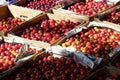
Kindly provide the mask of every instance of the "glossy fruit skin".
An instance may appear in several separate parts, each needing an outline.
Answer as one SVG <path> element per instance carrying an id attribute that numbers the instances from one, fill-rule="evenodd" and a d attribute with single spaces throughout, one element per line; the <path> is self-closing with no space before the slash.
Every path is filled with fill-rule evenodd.
<path id="1" fill-rule="evenodd" d="M 64 35 L 64 33 L 69 31 L 74 28 L 81 23 L 77 22 L 72 22 L 69 20 L 60 20 L 48 19 L 50 20 L 45 20 L 41 22 L 43 23 L 38 23 L 35 25 L 33 25 L 28 28 L 26 28 L 26 32 L 25 30 L 21 35 L 22 38 L 26 38 L 32 40 L 41 41 L 49 43 L 51 43 L 58 39 L 59 38 Z"/>
<path id="2" fill-rule="evenodd" d="M 89 1 L 85 3 L 81 2 L 75 4 L 69 7 L 68 6 L 68 10 L 75 12 L 79 14 L 88 15 L 89 16 L 93 16 L 99 12 L 103 11 L 109 7 L 113 5 L 114 4 L 107 4 L 103 1 L 99 1 L 97 2 L 93 1 Z"/>
<path id="3" fill-rule="evenodd" d="M 0 31 L 7 32 L 11 30 L 22 23 L 26 21 L 25 20 L 17 17 L 16 18 L 10 17 L 0 20 Z"/>
<path id="4" fill-rule="evenodd" d="M 16 44 L 6 43 L 2 43 L 0 46 L 0 71 L 3 71 L 9 68 L 10 66 L 11 68 L 14 64 L 15 59 L 18 53 L 18 51 L 22 45 L 20 44 Z"/>
<path id="5" fill-rule="evenodd" d="M 120 38 L 120 32 L 115 31 L 111 29 L 106 28 L 102 27 L 104 28 L 98 28 L 96 27 L 92 28 L 93 27 L 89 28 L 75 35 L 70 37 L 71 38 L 66 39 L 66 41 L 61 44 L 64 47 L 72 46 L 76 48 L 79 51 L 90 54 L 95 56 L 100 57 L 104 59 L 108 59 L 109 58 L 109 54 L 115 47 L 120 46 L 120 42 L 119 44 Z"/>
<path id="6" fill-rule="evenodd" d="M 105 15 L 104 20 L 106 20 L 113 23 L 118 24 L 120 24 L 120 7 L 119 9 L 115 9 L 117 10 L 111 12 L 111 13 Z"/>
<path id="7" fill-rule="evenodd" d="M 14 66 L 15 66 L 14 63 L 18 54 L 20 49 L 22 46 L 22 44 L 20 43 L 6 43 L 8 42 L 0 44 L 0 72 L 2 72 Z M 37 50 L 33 49 L 28 46 L 28 50 L 27 51 L 35 53 L 35 52 L 39 52 Z"/>
<path id="8" fill-rule="evenodd" d="M 14 75 L 14 78 L 8 79 L 12 80 L 19 79 L 17 78 L 24 80 L 22 79 L 27 78 L 29 80 L 35 79 L 37 80 L 41 79 L 42 80 L 74 80 L 78 79 L 78 80 L 82 78 L 84 75 L 89 74 L 87 73 L 91 70 L 87 67 L 83 66 L 79 63 L 75 63 L 72 59 L 67 59 L 63 57 L 59 58 L 55 58 L 52 56 L 47 56 L 45 57 L 44 57 L 34 61 L 35 62 L 30 63 L 29 66 L 24 66 L 20 69 L 16 75 Z"/>
<path id="9" fill-rule="evenodd" d="M 31 1 L 24 6 L 25 7 L 32 9 L 44 11 L 48 10 L 56 6 L 56 2 L 59 0 L 33 0 Z"/>

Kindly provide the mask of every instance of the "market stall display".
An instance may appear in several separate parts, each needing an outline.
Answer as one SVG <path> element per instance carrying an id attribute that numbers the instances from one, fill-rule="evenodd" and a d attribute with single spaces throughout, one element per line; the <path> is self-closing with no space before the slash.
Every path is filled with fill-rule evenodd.
<path id="1" fill-rule="evenodd" d="M 86 22 L 85 20 L 81 18 L 81 16 L 73 14 L 74 15 L 68 15 L 65 13 L 60 12 L 61 14 L 62 15 L 57 14 L 57 12 L 55 13 L 50 14 L 52 13 L 50 13 L 38 15 L 36 18 L 34 18 L 31 20 L 25 23 L 14 29 L 9 32 L 13 34 L 10 35 L 14 36 L 19 39 L 19 38 L 31 40 L 29 41 L 35 41 L 39 42 L 46 43 L 47 46 L 48 44 L 48 46 L 53 43 L 58 39 L 62 37 L 61 36 L 65 35 L 63 34 L 79 26 L 80 25 L 84 24 Z M 40 45 L 41 47 L 46 48 L 44 47 Z"/>
<path id="2" fill-rule="evenodd" d="M 19 0 L 16 2 L 12 4 L 20 6 L 27 8 L 36 10 L 45 11 L 49 10 L 56 7 L 59 7 L 59 5 L 57 5 L 57 2 L 60 0 Z"/>
<path id="3" fill-rule="evenodd" d="M 97 16 L 98 19 L 102 21 L 107 21 L 112 23 L 120 25 L 118 24 L 120 24 L 119 20 L 120 22 L 119 18 L 120 14 L 120 8 L 119 4 L 120 4 L 119 2 L 117 6 L 116 4 L 116 6 L 109 9 L 103 12 L 98 15 Z"/>
<path id="4" fill-rule="evenodd" d="M 0 5 L 0 12 L 1 10 L 0 17 L 0 80 L 119 80 L 120 78 L 120 32 L 120 1 L 118 0 L 61 0 L 7 0 L 11 4 Z"/>
<path id="5" fill-rule="evenodd" d="M 20 69 L 20 72 L 18 69 L 16 74 L 15 72 L 14 76 L 11 76 L 9 79 L 9 80 L 24 79 L 35 79 L 39 80 L 37 79 L 46 80 L 55 80 L 53 79 L 62 80 L 72 80 L 74 79 L 81 80 L 79 79 L 83 80 L 88 74 L 89 76 L 89 72 L 90 74 L 92 70 L 89 66 L 82 65 L 87 63 L 86 62 L 88 61 L 89 63 L 89 61 L 94 64 L 91 60 L 84 56 L 84 58 L 81 54 L 79 57 L 76 56 L 72 57 L 71 58 L 68 51 L 68 55 L 66 55 L 67 51 L 66 53 L 64 52 L 62 53 L 58 51 L 59 55 L 53 52 L 53 54 L 51 51 L 51 53 L 43 51 L 42 53 L 39 53 L 39 56 L 35 56 L 35 58 L 30 63 L 26 64 L 30 66 L 23 65 Z M 87 61 L 81 61 L 83 60 L 81 59 L 83 58 L 87 60 Z M 73 57 L 76 57 L 79 59 L 77 60 Z M 8 80 L 8 79 L 7 77 L 6 80 Z M 81 62 L 83 63 L 83 64 L 81 64 Z"/>
<path id="6" fill-rule="evenodd" d="M 111 26 L 111 25 L 105 23 L 97 22 L 93 22 L 93 23 L 91 22 L 88 26 L 87 24 L 88 28 L 87 26 L 85 30 L 84 28 L 79 31 L 80 28 L 73 30 L 69 31 L 71 32 L 66 33 L 67 36 L 64 38 L 58 43 L 57 44 L 62 46 L 65 47 L 71 46 L 84 53 L 91 54 L 97 57 L 100 57 L 104 59 L 105 60 L 110 58 L 112 53 L 113 49 L 115 49 L 115 48 L 120 46 L 119 41 L 120 43 L 119 39 L 120 29 L 119 25 L 118 27 L 116 26 L 115 28 L 115 25 L 113 29 Z M 77 31 L 76 32 L 76 33 L 73 32 Z"/>
<path id="7" fill-rule="evenodd" d="M 1 37 L 0 46 L 0 78 L 5 75 L 12 69 L 10 68 L 13 68 L 19 65 L 22 60 L 22 59 L 26 58 L 24 57 L 31 56 L 29 57 L 27 58 L 29 59 L 32 55 L 33 57 L 33 54 L 38 52 L 38 51 L 42 49 L 38 48 L 31 47 L 33 46 L 31 45 L 26 44 L 23 40 L 22 42 L 22 40 L 14 41 L 14 38 L 10 37 Z M 23 61 L 25 61 L 28 59 L 24 60 Z"/>

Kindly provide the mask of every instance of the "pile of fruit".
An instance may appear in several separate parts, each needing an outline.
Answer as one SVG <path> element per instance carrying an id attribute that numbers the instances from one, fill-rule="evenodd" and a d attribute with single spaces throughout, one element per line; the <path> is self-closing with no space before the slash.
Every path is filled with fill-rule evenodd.
<path id="1" fill-rule="evenodd" d="M 9 80 L 40 80 L 38 79 L 43 80 L 79 80 L 84 76 L 89 73 L 90 69 L 87 67 L 83 66 L 79 63 L 75 63 L 72 59 L 67 59 L 63 57 L 59 58 L 55 58 L 51 56 L 47 56 L 42 58 L 41 58 L 33 62 L 29 65 L 29 68 L 28 66 L 24 66 L 20 69 L 16 75 L 17 76 L 15 76 L 10 79 L 9 77 Z"/>
<path id="2" fill-rule="evenodd" d="M 16 44 L 6 43 L 2 43 L 0 46 L 0 71 L 6 70 L 7 68 L 13 66 L 15 59 L 15 58 L 17 55 L 21 46 L 23 45 L 21 44 Z"/>
<path id="3" fill-rule="evenodd" d="M 113 23 L 120 24 L 120 9 L 118 9 L 114 11 L 109 14 L 108 13 L 105 17 L 105 21 L 106 20 Z"/>
<path id="4" fill-rule="evenodd" d="M 69 31 L 74 28 L 81 23 L 77 22 L 72 22 L 69 20 L 57 20 L 51 19 L 49 20 L 45 20 L 41 22 L 43 23 L 39 23 L 35 25 L 31 26 L 28 28 L 26 28 L 26 32 L 25 30 L 21 35 L 22 38 L 26 38 L 32 40 L 43 41 L 49 43 L 54 41 L 60 37 L 64 35 L 64 33 Z"/>
<path id="5" fill-rule="evenodd" d="M 6 41 L 2 43 L 0 43 L 0 76 L 0 80 L 84 80 L 86 78 L 91 76 L 91 73 L 96 70 L 101 70 L 102 67 L 106 67 L 105 69 L 117 68 L 117 69 L 119 73 L 120 66 L 120 62 L 119 60 L 115 62 L 114 61 L 114 65 L 108 65 L 107 61 L 115 58 L 109 58 L 111 57 L 110 53 L 117 47 L 120 46 L 120 32 L 109 28 L 105 28 L 108 27 L 103 25 L 101 26 L 95 26 L 95 25 L 88 27 L 87 20 L 85 26 L 82 31 L 76 34 L 69 37 L 64 34 L 66 33 L 77 27 L 82 23 L 78 22 L 73 22 L 69 20 L 67 20 L 69 18 L 65 16 L 64 17 L 66 20 L 61 20 L 49 19 L 44 16 L 40 17 L 36 16 L 28 21 L 26 23 L 22 24 L 26 20 L 16 17 L 17 18 L 10 17 L 3 19 L 0 20 L 0 31 L 7 32 L 8 32 L 14 28 L 19 25 L 21 25 L 21 27 L 19 27 L 20 31 L 18 31 L 18 28 L 13 30 L 13 33 L 22 38 L 25 38 L 27 44 L 27 38 L 29 41 L 28 43 L 33 44 L 35 41 L 48 43 L 52 44 L 56 40 L 60 38 L 61 40 L 65 39 L 67 37 L 67 39 L 63 41 L 58 41 L 58 43 L 61 42 L 60 47 L 47 49 L 45 53 L 45 49 L 41 49 L 44 51 L 43 55 L 38 56 L 39 54 L 37 49 L 38 47 L 35 49 L 29 45 L 26 51 L 34 53 L 38 53 L 33 56 L 32 60 L 13 71 L 14 73 L 8 75 L 1 73 L 9 69 L 16 65 L 15 62 L 19 55 L 20 50 L 23 45 L 20 43 L 9 43 Z M 114 3 L 110 4 L 108 4 L 104 0 L 100 0 L 96 2 L 95 0 L 86 0 L 86 2 L 80 2 L 80 1 L 74 4 L 72 4 L 63 8 L 72 11 L 78 14 L 85 15 L 89 17 L 89 18 L 97 16 L 96 14 L 97 14 L 105 10 L 114 5 Z M 58 1 L 63 1 L 61 0 L 25 0 L 29 2 L 22 6 L 27 9 L 29 8 L 31 9 L 44 11 L 42 14 L 46 13 L 48 9 L 49 10 L 53 8 L 57 5 Z M 104 15 L 104 20 L 117 24 L 118 24 L 119 27 L 120 21 L 120 9 L 118 9 L 106 15 Z M 97 75 L 96 80 L 120 80 L 120 75 L 118 72 L 116 76 L 109 75 L 112 73 L 106 72 L 105 76 Z M 70 18 L 76 19 L 76 15 L 75 14 L 71 16 L 70 12 L 69 14 Z M 50 55 L 49 52 L 50 51 L 56 54 Z M 64 53 L 61 58 L 60 56 L 62 55 L 57 52 L 61 51 L 60 53 Z M 79 32 L 80 28 L 77 30 L 76 28 L 75 32 Z M 45 45 L 38 44 L 34 44 L 40 46 L 39 45 L 43 46 Z M 41 21 L 37 22 L 39 17 Z M 28 58 L 28 57 L 23 59 L 23 61 Z M 73 51 L 77 49 L 76 53 Z M 73 2 L 78 0 L 70 0 L 73 1 Z M 51 15 L 55 15 L 57 17 L 55 13 Z M 116 25 L 114 28 L 118 28 Z M 4 75 L 4 79 L 1 79 Z M 62 18 L 55 18 L 57 19 L 61 19 Z M 64 49 L 61 49 L 61 45 L 62 47 Z M 89 65 L 87 66 L 82 66 L 84 65 Z M 63 39 L 61 39 L 61 36 L 62 36 Z M 86 54 L 90 54 L 91 55 L 86 55 Z M 46 54 L 48 55 L 44 55 L 44 53 Z M 91 68 L 89 67 L 93 67 L 93 69 Z M 92 75 L 94 78 L 96 75 L 95 76 Z M 20 29 L 25 28 L 22 30 Z M 45 18 L 44 20 L 42 19 Z M 51 46 L 54 47 L 56 46 Z M 72 48 L 74 47 L 75 49 Z M 67 50 L 70 49 L 72 50 Z M 70 54 L 69 56 L 67 55 Z M 22 55 L 25 56 L 27 55 Z"/>
<path id="6" fill-rule="evenodd" d="M 79 14 L 88 15 L 89 16 L 93 16 L 98 13 L 105 10 L 114 4 L 108 4 L 103 1 L 100 1 L 96 2 L 93 0 L 94 1 L 85 2 L 87 3 L 80 2 L 73 5 L 69 7 L 68 6 L 68 10 L 75 12 Z"/>
<path id="7" fill-rule="evenodd" d="M 34 0 L 30 1 L 27 5 L 26 3 L 25 7 L 32 9 L 44 11 L 52 8 L 55 7 L 56 3 L 58 0 Z"/>
<path id="8" fill-rule="evenodd" d="M 115 47 L 120 46 L 120 32 L 118 32 L 114 30 L 107 28 L 105 28 L 91 27 L 87 29 L 82 31 L 79 33 L 75 35 L 70 37 L 71 38 L 66 39 L 66 41 L 60 44 L 64 47 L 72 46 L 76 48 L 79 51 L 93 55 L 98 56 L 96 57 L 100 57 L 104 59 L 108 59 L 109 58 L 109 54 Z"/>
<path id="9" fill-rule="evenodd" d="M 18 56 L 19 50 L 21 48 L 22 44 L 20 43 L 6 43 L 8 42 L 0 44 L 0 72 L 5 70 L 13 66 L 16 59 L 17 54 Z M 33 52 L 37 52 L 37 50 L 29 48 L 28 47 L 28 51 Z"/>
<path id="10" fill-rule="evenodd" d="M 10 17 L 0 20 L 0 31 L 7 32 L 19 25 L 24 22 L 25 22 L 25 20 L 17 17 L 16 18 Z"/>

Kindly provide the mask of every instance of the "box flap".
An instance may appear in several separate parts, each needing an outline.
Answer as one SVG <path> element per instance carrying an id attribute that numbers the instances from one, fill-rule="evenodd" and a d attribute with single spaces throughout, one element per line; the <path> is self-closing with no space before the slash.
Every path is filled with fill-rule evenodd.
<path id="1" fill-rule="evenodd" d="M 18 42 L 16 41 L 20 40 L 26 43 L 39 48 L 46 48 L 50 46 L 50 44 L 48 43 L 42 42 L 40 41 L 30 40 L 23 38 L 10 34 L 8 34 L 8 37 L 10 37 L 14 38 L 14 42 Z"/>
<path id="2" fill-rule="evenodd" d="M 115 23 L 111 23 L 107 21 L 101 21 L 103 22 L 99 21 L 92 21 L 94 22 L 90 22 L 88 26 L 88 27 L 93 26 L 103 27 L 110 28 L 117 31 L 120 31 L 120 25 L 114 24 Z"/>
<path id="3" fill-rule="evenodd" d="M 71 20 L 74 19 L 73 22 L 76 18 L 79 22 L 85 20 L 88 21 L 89 19 L 89 17 L 85 15 L 79 15 L 75 13 L 71 13 L 63 11 L 59 9 L 53 9 L 53 13 L 58 16 L 60 16 L 62 13 L 64 16 L 68 16 L 66 17 Z M 79 21 L 79 20 L 80 20 L 81 21 Z"/>
<path id="4" fill-rule="evenodd" d="M 41 13 L 43 12 L 35 10 L 34 10 L 26 8 L 20 7 L 14 5 L 10 5 L 7 7 L 11 10 L 10 11 L 14 17 L 20 17 L 28 20 L 40 14 Z"/>
<path id="5" fill-rule="evenodd" d="M 13 5 L 22 6 L 23 6 L 29 1 L 27 0 L 18 0 L 14 3 L 13 4 Z"/>
<path id="6" fill-rule="evenodd" d="M 64 15 L 58 15 L 60 16 L 49 13 L 47 13 L 47 17 L 48 15 L 49 19 L 60 20 L 66 20 Z"/>
<path id="7" fill-rule="evenodd" d="M 84 23 L 85 21 L 89 21 L 84 17 L 84 18 L 81 16 L 73 14 L 68 14 L 60 12 L 58 13 L 60 14 L 54 13 L 56 14 L 47 13 L 47 14 L 50 19 L 61 20 L 68 20 L 69 18 L 70 21 Z M 84 20 L 85 19 L 87 20 Z"/>
<path id="8" fill-rule="evenodd" d="M 0 11 L 0 19 L 6 18 L 10 16 L 12 16 L 12 15 L 9 10 L 8 7 L 9 6 L 1 6 L 0 9 L 1 13 Z"/>
<path id="9" fill-rule="evenodd" d="M 84 23 L 85 21 L 89 21 L 89 17 L 79 15 L 71 14 L 67 16 L 66 15 L 67 19 L 69 19 L 74 22 L 79 22 Z"/>

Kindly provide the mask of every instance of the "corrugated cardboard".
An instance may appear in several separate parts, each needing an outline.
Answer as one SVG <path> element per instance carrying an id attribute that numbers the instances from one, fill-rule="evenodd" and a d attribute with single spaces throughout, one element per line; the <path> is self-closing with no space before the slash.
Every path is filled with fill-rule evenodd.
<path id="1" fill-rule="evenodd" d="M 38 15 L 42 13 L 41 11 L 33 10 L 26 8 L 20 7 L 13 5 L 9 5 L 8 7 L 11 13 L 14 17 L 23 17 L 24 19 L 24 17 L 28 20 L 29 20 Z"/>
<path id="2" fill-rule="evenodd" d="M 13 5 L 7 5 L 9 6 L 4 6 L 0 7 L 0 11 L 1 11 L 0 15 L 0 19 L 6 18 L 11 16 L 14 17 L 22 17 L 27 20 L 29 20 L 38 15 L 42 13 L 42 12 L 35 10 L 33 10 L 25 8 L 20 7 Z"/>
<path id="3" fill-rule="evenodd" d="M 16 34 L 17 36 L 16 35 L 16 39 L 20 39 L 20 37 L 17 37 L 18 36 L 22 33 L 25 29 L 26 28 L 37 23 L 42 21 L 46 19 L 50 19 L 61 20 L 65 20 L 69 19 L 70 14 L 69 16 L 67 16 L 63 14 L 63 16 L 61 12 L 61 15 L 58 16 L 57 14 L 52 14 L 48 13 L 46 14 L 42 14 L 26 22 L 18 27 L 15 28 L 8 33 L 12 34 L 8 36 L 14 36 L 14 38 Z M 40 41 L 28 40 L 28 43 L 31 44 L 32 44 L 39 47 L 45 48 L 50 46 L 50 44 L 48 43 L 44 43 Z M 85 21 L 83 19 L 82 23 L 79 19 L 80 18 L 75 18 L 74 21 L 71 17 L 70 20 L 76 22 L 76 21 L 81 22 L 82 25 Z M 21 38 L 21 39 L 26 40 L 28 39 L 25 39 Z M 73 17 L 74 17 L 74 15 L 70 15 Z"/>
<path id="4" fill-rule="evenodd" d="M 62 15 L 61 14 L 61 13 L 67 16 L 69 16 L 68 19 L 72 19 L 73 21 L 77 19 L 77 20 L 81 21 L 86 20 L 84 21 L 89 21 L 89 17 L 87 16 L 75 14 L 67 12 L 62 11 L 59 9 L 53 9 L 53 13 L 54 13 L 58 16 Z"/>

